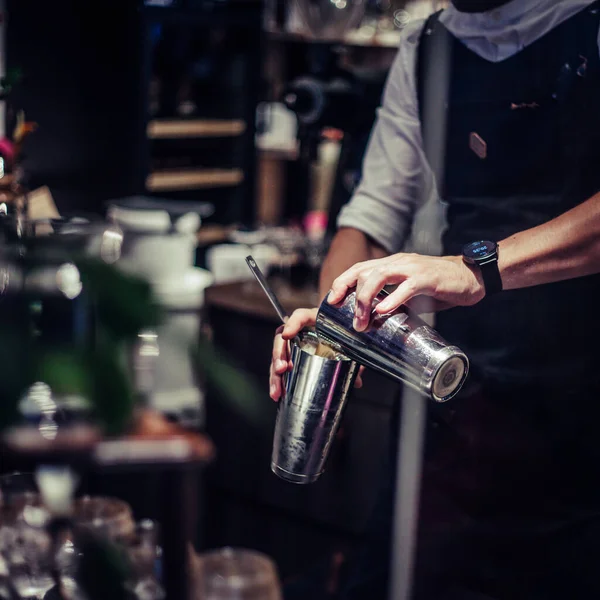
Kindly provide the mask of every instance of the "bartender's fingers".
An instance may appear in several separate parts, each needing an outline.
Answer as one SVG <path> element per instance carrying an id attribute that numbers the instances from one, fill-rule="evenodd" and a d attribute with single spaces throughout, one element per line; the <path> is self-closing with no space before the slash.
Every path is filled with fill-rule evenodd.
<path id="1" fill-rule="evenodd" d="M 283 392 L 283 386 L 282 375 L 287 371 L 291 370 L 292 366 L 290 359 L 288 341 L 294 338 L 305 327 L 314 325 L 316 321 L 317 309 L 298 309 L 287 319 L 285 325 L 280 326 L 277 330 L 273 345 L 272 358 L 270 369 L 270 390 L 269 388 L 270 397 L 274 400 L 278 400 L 281 396 Z"/>
<path id="2" fill-rule="evenodd" d="M 280 326 L 276 332 L 273 345 L 272 357 L 269 375 L 270 397 L 276 401 L 281 397 L 282 391 L 282 380 L 281 376 L 287 371 L 290 365 L 288 342 L 284 340 L 282 334 L 284 326 Z"/>
<path id="3" fill-rule="evenodd" d="M 328 296 L 328 303 L 335 304 L 343 300 L 349 290 L 355 287 L 360 277 L 364 277 L 369 275 L 374 269 L 384 269 L 390 263 L 398 259 L 398 254 L 386 257 L 360 262 L 356 264 L 348 269 L 334 280 L 333 284 Z"/>
<path id="4" fill-rule="evenodd" d="M 328 302 L 331 304 L 335 304 L 342 301 L 345 297 L 349 289 L 353 288 L 356 284 L 358 278 L 361 273 L 368 272 L 374 267 L 372 263 L 379 262 L 374 260 L 372 261 L 368 261 L 360 262 L 351 267 L 336 278 L 332 284 L 331 289 L 328 295 Z"/>
<path id="5" fill-rule="evenodd" d="M 269 387 L 269 394 L 273 401 L 278 401 L 282 395 L 283 391 L 283 381 L 282 374 L 275 373 L 275 368 L 272 362 L 270 368 Z M 283 372 L 287 371 L 287 367 Z"/>
<path id="6" fill-rule="evenodd" d="M 362 375 L 365 369 L 365 367 L 360 365 L 359 370 L 354 385 L 355 388 L 362 388 L 363 384 Z"/>
<path id="7" fill-rule="evenodd" d="M 402 305 L 407 303 L 418 296 L 431 296 L 434 292 L 427 280 L 413 276 L 405 280 L 383 301 L 375 307 L 375 311 L 380 314 L 384 314 L 392 311 Z M 421 300 L 421 312 L 429 312 L 428 307 L 426 310 L 426 300 Z M 435 300 L 430 298 L 432 310 L 435 310 Z"/>
<path id="8" fill-rule="evenodd" d="M 289 340 L 294 338 L 304 327 L 313 326 L 316 322 L 318 308 L 313 309 L 298 309 L 292 313 L 282 330 L 282 336 L 284 340 Z"/>
<path id="9" fill-rule="evenodd" d="M 270 368 L 269 389 L 269 395 L 273 401 L 277 401 L 281 398 L 283 387 L 283 381 L 281 376 L 274 373 L 273 365 L 272 363 Z"/>
<path id="10" fill-rule="evenodd" d="M 331 289 L 328 294 L 327 299 L 328 303 L 335 304 L 342 301 L 350 288 L 354 287 L 358 276 L 359 271 L 357 269 L 358 265 L 354 265 L 356 266 L 350 269 L 334 280 L 332 284 Z"/>
<path id="11" fill-rule="evenodd" d="M 406 273 L 398 263 L 387 265 L 383 264 L 369 271 L 360 272 L 356 285 L 356 302 L 355 309 L 354 328 L 358 331 L 363 331 L 368 328 L 372 312 L 373 302 L 376 297 L 386 285 L 400 283 L 408 277 Z"/>
<path id="12" fill-rule="evenodd" d="M 277 401 L 279 400 L 282 394 L 283 385 L 283 381 L 281 376 L 274 373 L 273 363 L 271 363 L 270 371 L 269 384 L 269 394 L 272 400 Z"/>
<path id="13" fill-rule="evenodd" d="M 289 353 L 288 342 L 284 339 L 283 334 L 284 326 L 280 326 L 276 331 L 276 333 L 273 344 L 272 359 L 272 365 L 275 374 L 282 374 L 288 369 Z"/>

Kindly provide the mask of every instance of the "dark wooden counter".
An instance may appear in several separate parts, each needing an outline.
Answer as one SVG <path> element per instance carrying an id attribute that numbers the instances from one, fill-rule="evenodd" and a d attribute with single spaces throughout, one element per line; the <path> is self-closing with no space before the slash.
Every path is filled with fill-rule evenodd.
<path id="1" fill-rule="evenodd" d="M 254 317 L 269 320 L 274 323 L 279 323 L 278 317 L 265 294 L 256 281 L 246 281 L 213 286 L 206 291 L 206 302 L 209 306 L 232 311 Z M 308 308 L 315 307 L 319 301 L 319 294 L 315 288 L 291 288 L 275 280 L 272 285 L 280 301 L 289 314 L 299 308 Z"/>

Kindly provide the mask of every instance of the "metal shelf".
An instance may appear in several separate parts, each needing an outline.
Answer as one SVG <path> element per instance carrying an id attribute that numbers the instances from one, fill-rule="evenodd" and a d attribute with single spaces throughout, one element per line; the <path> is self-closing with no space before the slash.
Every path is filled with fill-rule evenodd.
<path id="1" fill-rule="evenodd" d="M 180 191 L 194 189 L 223 187 L 238 185 L 244 181 L 244 172 L 240 169 L 220 169 L 198 168 L 196 169 L 173 169 L 152 172 L 146 179 L 146 188 L 152 192 L 159 192 Z"/>
<path id="2" fill-rule="evenodd" d="M 233 137 L 243 134 L 246 129 L 246 122 L 240 119 L 226 120 L 188 119 L 156 119 L 149 122 L 147 128 L 147 137 L 151 139 L 171 139 L 194 138 Z"/>

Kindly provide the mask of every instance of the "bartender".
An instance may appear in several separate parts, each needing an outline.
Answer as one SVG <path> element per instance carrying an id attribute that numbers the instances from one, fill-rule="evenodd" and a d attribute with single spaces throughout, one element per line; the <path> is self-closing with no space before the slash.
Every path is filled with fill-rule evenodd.
<path id="1" fill-rule="evenodd" d="M 428 297 L 437 309 L 436 329 L 470 357 L 472 368 L 468 383 L 451 404 L 433 408 L 424 464 L 413 598 L 424 599 L 586 600 L 600 597 L 600 372 L 600 213 L 600 0 L 452 0 L 451 6 L 427 22 L 410 24 L 404 31 L 364 161 L 362 182 L 338 219 L 339 228 L 322 269 L 320 291 L 336 303 L 353 287 L 357 290 L 355 329 L 367 329 L 372 299 L 385 286 L 398 286 L 375 310 L 383 313 Z M 453 48 L 444 181 L 436 181 L 424 155 L 418 97 L 417 56 L 437 36 L 447 36 Z M 350 575 L 343 598 L 386 598 L 389 538 L 374 532 L 375 543 Z M 316 308 L 296 311 L 275 337 L 270 383 L 270 396 L 277 401 L 282 394 L 282 374 L 291 367 L 286 342 L 315 321 Z M 418 234 L 418 214 L 429 204 L 446 208 L 439 240 L 439 257 L 401 252 L 412 232 Z M 386 510 L 380 508 L 381 531 L 390 533 L 392 505 L 390 493 Z"/>

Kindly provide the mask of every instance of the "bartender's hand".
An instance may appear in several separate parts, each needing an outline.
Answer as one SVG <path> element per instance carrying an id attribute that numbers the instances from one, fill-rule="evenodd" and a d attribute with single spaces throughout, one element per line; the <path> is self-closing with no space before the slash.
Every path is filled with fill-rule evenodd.
<path id="1" fill-rule="evenodd" d="M 356 287 L 357 297 L 354 326 L 357 331 L 362 331 L 368 328 L 373 300 L 385 286 L 398 284 L 397 288 L 383 301 L 376 306 L 375 311 L 379 314 L 385 314 L 405 304 L 417 309 L 437 311 L 456 306 L 471 306 L 482 300 L 485 295 L 485 288 L 479 270 L 466 265 L 460 256 L 433 257 L 415 254 L 400 253 L 387 257 L 358 263 L 346 271 L 335 280 L 328 298 L 329 303 L 335 304 L 343 300 L 349 290 Z M 429 297 L 429 303 L 423 302 L 424 297 Z"/>
<path id="2" fill-rule="evenodd" d="M 305 327 L 315 326 L 318 309 L 299 309 L 293 312 L 286 322 L 286 324 L 281 326 L 277 329 L 273 347 L 272 359 L 270 367 L 270 397 L 275 401 L 279 400 L 283 393 L 283 386 L 282 377 L 286 371 L 292 370 L 292 363 L 290 359 L 288 342 L 294 338 Z M 361 367 L 355 383 L 355 387 L 362 387 L 362 382 L 361 375 L 363 368 Z"/>

